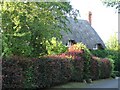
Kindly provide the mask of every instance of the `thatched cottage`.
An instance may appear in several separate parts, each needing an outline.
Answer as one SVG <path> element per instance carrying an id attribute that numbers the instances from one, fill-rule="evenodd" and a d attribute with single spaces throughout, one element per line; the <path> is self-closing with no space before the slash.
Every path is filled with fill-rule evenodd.
<path id="1" fill-rule="evenodd" d="M 89 12 L 89 21 L 85 20 L 78 19 L 78 21 L 76 21 L 72 18 L 68 18 L 70 22 L 69 21 L 68 25 L 71 31 L 67 33 L 66 33 L 63 31 L 61 32 L 63 37 L 62 40 L 63 44 L 67 44 L 65 45 L 69 46 L 73 43 L 81 42 L 86 45 L 89 49 L 96 49 L 100 48 L 98 49 L 103 49 L 105 48 L 105 44 L 104 43 L 100 37 L 97 33 L 93 28 L 91 25 L 91 12 Z"/>

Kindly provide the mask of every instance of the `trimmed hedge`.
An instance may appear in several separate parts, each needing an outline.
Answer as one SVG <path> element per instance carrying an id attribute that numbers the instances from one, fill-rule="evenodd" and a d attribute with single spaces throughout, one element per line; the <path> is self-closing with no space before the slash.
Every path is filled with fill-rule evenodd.
<path id="1" fill-rule="evenodd" d="M 110 77 L 112 73 L 112 67 L 113 69 L 112 64 L 112 63 L 109 59 L 103 58 L 104 59 L 93 56 L 91 60 L 91 65 L 89 66 L 91 66 L 90 70 L 91 74 L 91 78 L 94 80 L 101 79 L 109 78 Z"/>
<path id="2" fill-rule="evenodd" d="M 77 57 L 74 58 L 72 62 L 73 67 L 72 70 L 72 76 L 71 80 L 74 81 L 82 81 L 83 79 L 84 71 L 83 73 L 84 69 L 84 62 L 83 58 L 77 56 Z"/>
<path id="3" fill-rule="evenodd" d="M 29 59 L 30 58 L 23 58 L 16 56 L 14 56 L 10 58 L 3 58 L 2 67 L 3 65 L 2 71 L 3 69 L 3 73 L 2 73 L 4 77 L 3 78 L 3 88 L 47 88 L 55 85 L 60 84 L 66 83 L 70 81 L 81 81 L 90 79 L 94 80 L 106 78 L 109 78 L 113 69 L 112 64 L 110 60 L 105 58 L 102 59 L 91 55 L 87 49 L 82 49 L 77 48 L 77 50 L 70 49 L 72 50 L 65 53 L 57 55 L 47 56 L 41 57 L 37 59 L 33 58 Z"/>
<path id="4" fill-rule="evenodd" d="M 82 56 L 83 52 L 79 51 L 81 52 L 76 52 L 72 51 L 70 52 L 64 53 L 58 56 L 63 57 L 64 57 L 68 58 L 71 62 L 72 67 L 71 68 L 71 69 L 72 74 L 71 81 L 82 81 L 83 80 L 84 70 L 84 59 L 80 56 Z"/>
<path id="5" fill-rule="evenodd" d="M 35 62 L 35 68 L 34 66 L 35 71 L 35 75 L 37 83 L 35 84 L 40 88 L 48 87 L 62 83 L 68 82 L 71 78 L 71 68 L 70 68 L 71 66 L 70 61 L 66 59 L 62 59 L 58 57 L 52 56 L 48 56 L 46 57 L 42 57 L 38 60 Z"/>
<path id="6" fill-rule="evenodd" d="M 6 59 L 4 57 L 2 64 L 3 62 L 3 67 L 2 69 L 3 73 L 2 73 L 4 77 L 3 78 L 3 83 L 2 81 L 3 88 L 24 88 L 41 88 L 50 87 L 54 85 L 60 84 L 61 83 L 65 83 L 71 80 L 72 73 L 71 70 L 71 65 L 72 65 L 70 61 L 65 58 L 64 59 L 59 57 L 53 56 L 42 57 L 38 59 L 27 59 L 16 56 L 14 57 L 10 57 L 12 58 Z"/>
<path id="7" fill-rule="evenodd" d="M 92 80 L 98 80 L 100 77 L 99 78 L 100 74 L 100 63 L 99 58 L 95 57 L 91 57 L 93 58 L 90 60 L 90 73 L 91 71 L 90 75 Z"/>
<path id="8" fill-rule="evenodd" d="M 104 58 L 102 60 L 101 58 L 100 67 L 100 78 L 102 79 L 109 78 L 111 76 L 112 72 L 112 64 L 108 59 Z"/>
<path id="9" fill-rule="evenodd" d="M 10 58 L 3 58 L 2 63 L 2 72 L 3 76 L 2 80 L 3 78 L 2 83 L 3 88 L 22 88 L 26 86 L 24 86 L 25 84 L 25 80 L 28 84 L 27 79 L 27 78 L 31 78 L 26 75 L 28 71 L 28 68 L 33 65 L 31 60 L 27 58 L 22 58 L 17 56 L 13 56 Z"/>

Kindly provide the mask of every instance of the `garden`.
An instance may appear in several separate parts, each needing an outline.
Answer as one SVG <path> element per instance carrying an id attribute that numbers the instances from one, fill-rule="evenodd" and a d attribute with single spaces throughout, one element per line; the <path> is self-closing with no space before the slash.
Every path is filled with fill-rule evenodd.
<path id="1" fill-rule="evenodd" d="M 3 65 L 3 88 L 49 88 L 53 86 L 66 83 L 72 81 L 77 82 L 81 82 L 85 81 L 88 83 L 90 83 L 90 79 L 92 80 L 105 79 L 111 77 L 111 76 L 113 69 L 113 62 L 111 59 L 105 58 L 99 58 L 95 56 L 92 56 L 90 52 L 86 47 L 86 46 L 81 43 L 79 43 L 72 46 L 64 53 L 63 53 L 56 55 L 49 55 L 43 56 L 39 58 L 26 58 L 18 56 L 15 56 L 15 55 L 10 58 L 3 58 L 2 67 Z"/>
<path id="2" fill-rule="evenodd" d="M 78 10 L 73 9 L 69 2 L 25 2 L 27 3 L 21 2 L 1 2 L 2 9 L 0 17 L 2 17 L 2 30 L 0 33 L 2 48 L 1 52 L 2 60 L 2 88 L 49 88 L 53 86 L 70 82 L 81 82 L 85 81 L 89 84 L 91 80 L 105 79 L 111 77 L 119 76 L 120 66 L 119 68 L 120 63 L 119 58 L 120 54 L 118 46 L 117 47 L 115 42 L 114 46 L 116 47 L 111 46 L 104 50 L 100 50 L 90 51 L 84 44 L 80 43 L 75 44 L 69 48 L 62 44 L 60 40 L 62 36 L 60 33 L 61 29 L 67 32 L 70 31 L 65 22 L 68 21 L 67 16 L 73 17 L 75 20 L 79 12 Z"/>

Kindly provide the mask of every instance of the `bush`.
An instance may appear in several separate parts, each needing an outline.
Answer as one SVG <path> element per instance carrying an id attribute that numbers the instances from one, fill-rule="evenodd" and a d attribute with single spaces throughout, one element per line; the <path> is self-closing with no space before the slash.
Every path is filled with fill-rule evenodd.
<path id="1" fill-rule="evenodd" d="M 75 59 L 72 60 L 73 69 L 72 67 L 72 76 L 71 80 L 74 81 L 82 81 L 83 80 L 83 76 L 84 72 L 83 73 L 84 69 L 84 62 L 83 58 L 77 56 L 73 58 Z"/>
<path id="2" fill-rule="evenodd" d="M 94 56 L 94 58 L 93 56 L 90 62 L 90 75 L 92 80 L 98 80 L 100 75 L 100 58 Z"/>
<path id="3" fill-rule="evenodd" d="M 22 72 L 23 74 L 22 70 L 23 69 L 19 67 L 17 61 L 13 60 L 15 61 L 11 60 L 4 59 L 4 61 L 2 63 L 2 72 L 3 76 L 2 80 L 3 78 L 2 83 L 2 87 L 5 88 L 18 88 L 16 87 L 20 88 L 23 87 L 23 82 L 24 80 Z"/>
<path id="4" fill-rule="evenodd" d="M 114 76 L 120 77 L 120 72 L 118 71 L 116 71 L 112 72 L 116 75 Z"/>
<path id="5" fill-rule="evenodd" d="M 25 84 L 31 84 L 28 86 L 32 86 L 33 82 L 32 78 L 33 80 L 33 77 L 31 76 L 26 76 L 27 72 L 29 73 L 28 68 L 32 66 L 32 61 L 30 59 L 26 58 L 24 58 L 16 56 L 12 56 L 11 58 L 3 58 L 2 65 L 2 70 L 3 78 L 2 82 L 3 88 L 21 88 L 25 87 Z M 29 80 L 29 83 L 28 80 L 26 79 L 31 78 L 31 80 Z M 26 81 L 27 83 L 25 83 Z"/>
<path id="6" fill-rule="evenodd" d="M 34 65 L 37 65 L 33 68 L 35 69 L 36 85 L 40 88 L 48 87 L 58 84 L 68 82 L 71 78 L 71 65 L 70 61 L 65 58 L 66 59 L 62 59 L 58 57 L 54 56 L 48 56 L 44 57 L 41 57 L 38 61 L 34 62 L 37 63 Z"/>
<path id="7" fill-rule="evenodd" d="M 109 78 L 111 75 L 113 71 L 114 67 L 113 60 L 111 59 L 105 58 L 101 59 L 103 58 L 97 58 L 99 57 L 92 56 L 91 63 L 90 68 L 91 66 L 90 70 L 91 74 L 90 74 L 93 80 L 102 79 Z"/>
<path id="8" fill-rule="evenodd" d="M 67 51 L 67 47 L 64 45 L 63 45 L 61 41 L 56 41 L 58 40 L 54 37 L 52 38 L 51 39 L 46 41 L 46 47 L 48 55 L 52 55 L 59 54 L 63 53 Z"/>
<path id="9" fill-rule="evenodd" d="M 106 58 L 106 57 L 113 60 L 114 62 L 114 70 L 116 71 L 120 71 L 120 66 L 119 68 L 120 62 L 119 55 L 120 57 L 119 53 L 120 55 L 120 52 L 118 51 L 106 49 L 104 50 L 92 50 L 91 53 L 95 56 L 102 58 Z"/>
<path id="10" fill-rule="evenodd" d="M 87 47 L 83 44 L 82 43 L 78 43 L 74 45 L 69 48 L 68 52 L 74 52 L 72 51 L 80 53 L 76 55 L 74 55 L 80 57 L 84 60 L 84 64 L 83 75 L 83 79 L 89 79 L 90 77 L 90 64 L 91 54 Z"/>
<path id="11" fill-rule="evenodd" d="M 82 53 L 81 52 L 77 52 L 71 51 L 72 52 L 67 52 L 60 55 L 59 56 L 59 57 L 63 57 L 68 59 L 71 63 L 72 66 L 71 67 L 72 76 L 71 80 L 74 81 L 82 81 L 83 79 L 84 63 L 84 59 L 80 56 L 82 56 Z"/>
<path id="12" fill-rule="evenodd" d="M 109 55 L 109 51 L 105 49 L 106 50 L 91 50 L 91 52 L 94 56 L 104 58 Z"/>
<path id="13" fill-rule="evenodd" d="M 3 78 L 3 88 L 43 88 L 50 87 L 54 85 L 60 84 L 61 83 L 65 83 L 71 80 L 72 73 L 71 72 L 71 64 L 70 60 L 67 60 L 67 58 L 61 58 L 57 56 L 50 56 L 42 57 L 38 59 L 31 59 L 23 58 L 16 56 L 15 57 L 8 58 L 4 58 L 3 62 L 3 73 L 2 73 L 4 77 Z"/>
<path id="14" fill-rule="evenodd" d="M 32 59 L 27 58 L 23 58 L 16 56 L 9 58 L 4 58 L 2 64 L 3 62 L 3 76 L 4 74 L 3 81 L 3 87 L 6 88 L 45 88 L 53 86 L 58 84 L 65 83 L 71 80 L 74 81 L 80 81 L 92 79 L 95 80 L 102 78 L 102 79 L 110 77 L 114 67 L 113 60 L 108 58 L 99 58 L 91 55 L 88 49 L 82 44 L 76 44 L 78 45 L 73 45 L 68 51 L 68 52 L 57 55 L 44 56 L 37 59 L 35 58 L 30 58 Z"/>
<path id="15" fill-rule="evenodd" d="M 102 79 L 109 78 L 111 76 L 112 72 L 112 64 L 108 59 L 105 58 L 100 60 L 101 61 L 100 64 L 100 78 Z"/>

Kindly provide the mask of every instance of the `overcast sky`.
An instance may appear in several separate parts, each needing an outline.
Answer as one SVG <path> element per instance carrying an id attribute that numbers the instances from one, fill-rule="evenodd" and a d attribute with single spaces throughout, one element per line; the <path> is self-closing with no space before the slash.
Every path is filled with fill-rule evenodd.
<path id="1" fill-rule="evenodd" d="M 80 11 L 80 15 L 81 15 L 80 19 L 83 19 L 88 20 L 88 12 L 91 11 L 92 13 L 92 26 L 96 31 L 105 43 L 108 39 L 109 39 L 110 35 L 114 34 L 113 33 L 118 31 L 118 14 L 114 12 L 116 12 L 118 11 L 114 8 L 107 7 L 104 5 L 103 4 L 100 0 L 71 0 L 71 4 L 73 7 L 74 8 L 79 10 Z"/>

